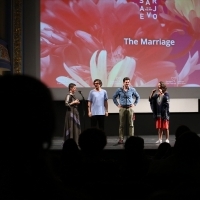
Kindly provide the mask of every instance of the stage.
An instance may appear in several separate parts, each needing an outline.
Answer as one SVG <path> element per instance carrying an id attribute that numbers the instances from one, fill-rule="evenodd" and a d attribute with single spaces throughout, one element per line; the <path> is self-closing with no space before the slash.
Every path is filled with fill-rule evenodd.
<path id="1" fill-rule="evenodd" d="M 140 135 L 144 140 L 144 149 L 150 150 L 151 149 L 157 149 L 159 145 L 159 144 L 154 143 L 158 140 L 158 136 L 156 135 Z M 107 139 L 107 144 L 104 149 L 107 150 L 122 150 L 124 148 L 123 144 L 118 145 L 117 143 L 118 141 L 118 136 L 108 136 Z M 54 137 L 53 140 L 51 148 L 53 150 L 61 150 L 62 148 L 63 142 L 63 138 L 61 137 Z M 171 146 L 173 147 L 174 145 L 175 140 L 175 136 L 174 135 L 170 135 L 170 138 L 169 138 Z M 164 134 L 163 141 L 164 142 L 165 140 L 165 136 Z"/>

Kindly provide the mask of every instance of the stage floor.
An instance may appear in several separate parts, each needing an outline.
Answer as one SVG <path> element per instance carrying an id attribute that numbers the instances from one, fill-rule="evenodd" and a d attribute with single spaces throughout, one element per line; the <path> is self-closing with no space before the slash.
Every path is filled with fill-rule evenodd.
<path id="1" fill-rule="evenodd" d="M 156 135 L 140 135 L 144 140 L 144 149 L 157 149 L 159 145 L 159 144 L 154 143 L 158 140 L 158 136 Z M 107 139 L 107 144 L 105 148 L 103 149 L 119 150 L 124 148 L 123 144 L 118 145 L 117 143 L 118 141 L 118 136 L 108 136 Z M 51 148 L 53 150 L 60 150 L 62 149 L 63 141 L 62 137 L 54 137 L 53 140 Z M 172 147 L 174 146 L 175 138 L 175 136 L 174 135 L 170 135 L 170 143 Z M 165 135 L 163 138 L 163 143 L 165 140 Z"/>

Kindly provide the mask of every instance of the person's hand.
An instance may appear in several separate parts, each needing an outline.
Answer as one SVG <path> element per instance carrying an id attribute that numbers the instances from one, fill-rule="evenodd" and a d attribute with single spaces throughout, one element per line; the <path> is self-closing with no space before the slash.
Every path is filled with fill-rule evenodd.
<path id="1" fill-rule="evenodd" d="M 90 112 L 88 112 L 88 116 L 91 117 L 92 115 L 92 113 Z"/>
<path id="2" fill-rule="evenodd" d="M 105 114 L 105 116 L 108 116 L 108 111 L 106 111 Z"/>
<path id="3" fill-rule="evenodd" d="M 153 89 L 152 91 L 153 95 L 156 91 L 156 89 Z"/>
<path id="4" fill-rule="evenodd" d="M 118 108 L 121 108 L 121 105 L 119 103 Z"/>
<path id="5" fill-rule="evenodd" d="M 77 98 L 74 102 L 77 104 L 81 103 L 80 102 Z"/>

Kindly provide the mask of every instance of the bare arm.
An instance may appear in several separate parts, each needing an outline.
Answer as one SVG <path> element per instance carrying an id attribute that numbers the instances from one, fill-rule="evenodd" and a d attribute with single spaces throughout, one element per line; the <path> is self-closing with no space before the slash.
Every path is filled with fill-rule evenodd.
<path id="1" fill-rule="evenodd" d="M 104 101 L 105 110 L 108 112 L 108 101 Z"/>
<path id="2" fill-rule="evenodd" d="M 91 111 L 91 103 L 92 102 L 88 101 L 88 116 L 91 117 L 92 116 Z"/>
<path id="3" fill-rule="evenodd" d="M 106 101 L 108 100 L 104 101 L 105 111 L 105 115 L 108 116 L 108 101 Z"/>

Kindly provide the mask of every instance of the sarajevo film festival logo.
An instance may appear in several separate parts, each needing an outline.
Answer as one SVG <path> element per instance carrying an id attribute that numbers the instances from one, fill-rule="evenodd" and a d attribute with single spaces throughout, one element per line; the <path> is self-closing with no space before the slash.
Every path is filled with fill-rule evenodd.
<path id="1" fill-rule="evenodd" d="M 140 19 L 142 20 L 146 18 L 152 18 L 156 20 L 158 16 L 157 15 L 157 0 L 139 0 L 140 12 Z"/>

